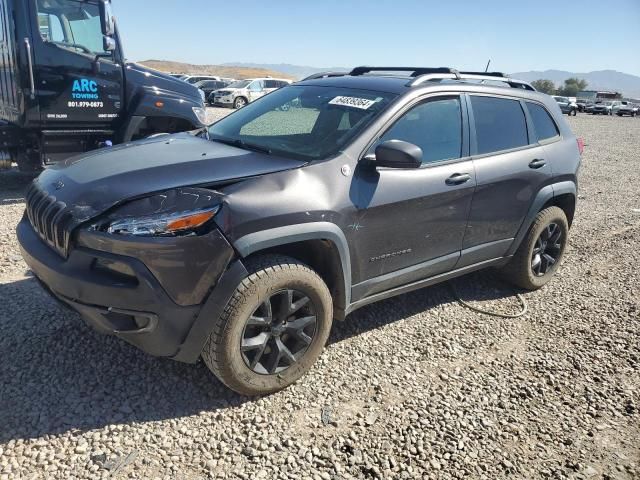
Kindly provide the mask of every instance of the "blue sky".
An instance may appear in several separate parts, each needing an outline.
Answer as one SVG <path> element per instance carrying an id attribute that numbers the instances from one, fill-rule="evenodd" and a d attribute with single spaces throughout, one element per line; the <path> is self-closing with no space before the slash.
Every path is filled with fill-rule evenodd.
<path id="1" fill-rule="evenodd" d="M 229 62 L 286 63 L 324 67 L 340 66 L 349 67 L 357 64 L 451 66 L 463 69 L 484 69 L 487 59 L 492 58 L 491 69 L 509 72 L 550 69 L 580 72 L 609 69 L 640 75 L 640 0 L 522 0 L 438 0 L 314 0 L 225 0 L 113 0 L 114 10 L 124 39 L 127 58 L 138 61 L 153 58 L 203 64 L 215 64 Z"/>

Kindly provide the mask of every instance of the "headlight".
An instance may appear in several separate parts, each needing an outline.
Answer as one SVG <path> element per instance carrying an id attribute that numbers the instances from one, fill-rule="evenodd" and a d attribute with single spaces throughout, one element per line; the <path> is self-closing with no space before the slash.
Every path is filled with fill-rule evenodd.
<path id="1" fill-rule="evenodd" d="M 157 194 L 130 202 L 117 209 L 97 223 L 91 226 L 91 229 L 117 235 L 150 236 L 172 236 L 196 234 L 213 218 L 220 208 L 219 196 L 214 192 L 207 190 L 195 188 L 182 188 Z"/>
<path id="2" fill-rule="evenodd" d="M 201 124 L 206 125 L 207 123 L 207 118 L 206 109 L 201 107 L 193 107 L 192 109 L 197 118 Z"/>

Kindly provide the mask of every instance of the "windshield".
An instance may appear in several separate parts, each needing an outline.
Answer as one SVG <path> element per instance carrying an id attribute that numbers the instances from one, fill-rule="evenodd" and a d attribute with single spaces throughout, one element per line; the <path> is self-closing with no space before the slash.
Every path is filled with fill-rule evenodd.
<path id="1" fill-rule="evenodd" d="M 241 81 L 236 81 L 227 86 L 230 88 L 244 88 L 248 86 L 251 81 L 252 80 L 239 80 Z"/>
<path id="2" fill-rule="evenodd" d="M 335 87 L 307 86 L 289 86 L 275 91 L 212 125 L 209 129 L 210 140 L 232 142 L 250 149 L 272 152 L 291 157 L 311 160 L 325 158 L 338 152 L 368 125 L 397 96 L 391 93 Z"/>

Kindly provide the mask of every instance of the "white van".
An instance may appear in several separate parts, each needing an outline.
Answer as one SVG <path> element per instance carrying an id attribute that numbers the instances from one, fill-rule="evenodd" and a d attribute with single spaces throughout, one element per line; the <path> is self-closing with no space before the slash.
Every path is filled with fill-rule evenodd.
<path id="1" fill-rule="evenodd" d="M 292 84 L 291 80 L 266 77 L 264 78 L 259 78 L 239 80 L 221 89 L 214 91 L 214 105 L 232 107 L 237 109 L 243 107 L 249 103 L 277 89 Z"/>

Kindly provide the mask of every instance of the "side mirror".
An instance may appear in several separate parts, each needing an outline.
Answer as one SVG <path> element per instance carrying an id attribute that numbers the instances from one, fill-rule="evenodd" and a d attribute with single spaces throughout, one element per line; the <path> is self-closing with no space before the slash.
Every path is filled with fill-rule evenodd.
<path id="1" fill-rule="evenodd" d="M 419 146 L 400 140 L 390 140 L 384 142 L 376 147 L 375 152 L 375 165 L 384 167 L 409 169 L 414 168 L 418 168 L 422 165 L 423 151 Z"/>
<path id="2" fill-rule="evenodd" d="M 103 50 L 106 52 L 111 52 L 115 50 L 116 48 L 116 42 L 114 38 L 109 36 L 103 36 Z"/>
<path id="3" fill-rule="evenodd" d="M 103 35 L 111 37 L 115 34 L 115 23 L 111 8 L 111 0 L 101 0 L 99 4 L 100 9 L 100 13 L 101 27 Z"/>

